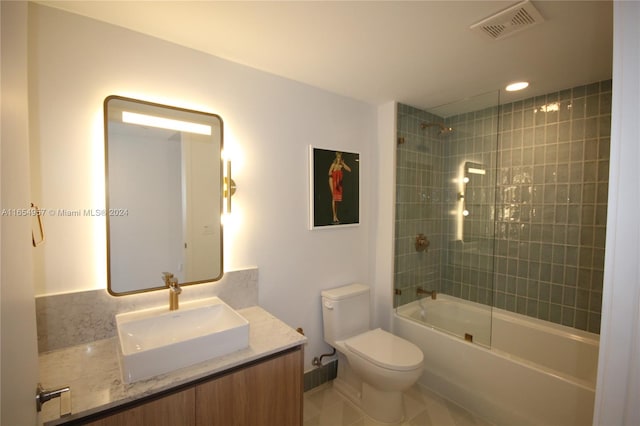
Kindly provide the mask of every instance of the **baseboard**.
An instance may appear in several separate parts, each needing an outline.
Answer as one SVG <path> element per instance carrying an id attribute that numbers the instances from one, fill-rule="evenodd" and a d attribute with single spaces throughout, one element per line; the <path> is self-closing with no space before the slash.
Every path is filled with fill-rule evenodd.
<path id="1" fill-rule="evenodd" d="M 321 385 L 336 378 L 337 374 L 337 369 L 338 361 L 336 358 L 335 360 L 328 362 L 320 367 L 311 370 L 304 373 L 304 390 L 305 392 Z"/>

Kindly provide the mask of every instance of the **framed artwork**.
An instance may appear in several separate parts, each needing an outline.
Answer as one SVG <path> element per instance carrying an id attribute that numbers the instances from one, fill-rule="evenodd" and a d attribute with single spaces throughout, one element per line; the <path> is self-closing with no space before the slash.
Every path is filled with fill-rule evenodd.
<path id="1" fill-rule="evenodd" d="M 359 197 L 360 187 L 359 154 L 345 151 L 325 149 L 309 146 L 310 180 L 310 229 L 323 229 L 341 226 L 354 226 L 359 224 Z"/>

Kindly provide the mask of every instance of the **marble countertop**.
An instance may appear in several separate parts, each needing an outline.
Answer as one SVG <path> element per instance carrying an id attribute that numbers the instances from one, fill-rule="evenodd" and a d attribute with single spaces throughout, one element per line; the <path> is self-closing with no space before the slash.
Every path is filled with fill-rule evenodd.
<path id="1" fill-rule="evenodd" d="M 41 419 L 45 426 L 57 425 L 149 396 L 252 361 L 305 343 L 308 339 L 260 307 L 254 306 L 236 311 L 249 321 L 250 329 L 249 347 L 242 350 L 169 373 L 129 384 L 123 383 L 118 358 L 117 337 L 44 353 L 39 356 L 40 372 L 40 380 L 44 388 L 71 387 L 72 414 L 60 419 L 59 400 L 55 398 L 42 406 Z"/>

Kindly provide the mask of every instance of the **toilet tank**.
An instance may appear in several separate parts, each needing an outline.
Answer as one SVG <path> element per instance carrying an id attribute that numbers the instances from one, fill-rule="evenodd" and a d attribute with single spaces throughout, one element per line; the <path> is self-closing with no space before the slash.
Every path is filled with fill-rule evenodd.
<path id="1" fill-rule="evenodd" d="M 335 347 L 335 342 L 357 335 L 369 330 L 370 326 L 370 302 L 369 287 L 362 284 L 351 284 L 349 285 L 325 290 L 321 292 L 322 300 L 323 324 L 324 330 L 324 340 L 331 345 Z"/>

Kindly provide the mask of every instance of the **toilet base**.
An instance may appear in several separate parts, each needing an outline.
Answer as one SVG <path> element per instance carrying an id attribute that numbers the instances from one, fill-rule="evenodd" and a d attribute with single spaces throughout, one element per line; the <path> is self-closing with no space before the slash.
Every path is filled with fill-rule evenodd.
<path id="1" fill-rule="evenodd" d="M 334 390 L 347 399 L 357 407 L 362 409 L 362 396 L 361 392 L 349 384 L 345 381 L 338 377 L 332 381 L 332 386 Z"/>
<path id="2" fill-rule="evenodd" d="M 404 420 L 404 410 L 403 405 L 402 392 L 389 392 L 381 391 L 365 383 L 361 383 L 361 391 L 339 377 L 333 380 L 332 386 L 335 390 L 359 408 L 369 417 L 377 422 L 392 425 L 396 425 L 400 423 Z"/>
<path id="3" fill-rule="evenodd" d="M 365 382 L 362 383 L 362 410 L 369 416 L 378 422 L 395 424 L 404 421 L 404 414 L 402 392 L 398 391 L 382 391 L 373 387 Z"/>

